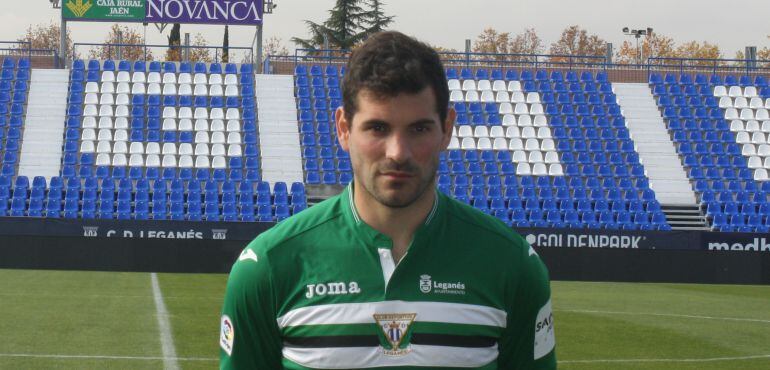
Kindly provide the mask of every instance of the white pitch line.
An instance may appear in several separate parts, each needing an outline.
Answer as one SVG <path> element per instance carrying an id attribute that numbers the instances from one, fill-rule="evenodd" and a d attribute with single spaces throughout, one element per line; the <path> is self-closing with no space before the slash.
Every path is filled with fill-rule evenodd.
<path id="1" fill-rule="evenodd" d="M 156 313 L 160 334 L 160 340 L 162 348 L 162 357 L 165 370 L 179 370 L 179 363 L 178 363 L 171 330 L 171 326 L 168 319 L 169 315 L 163 300 L 156 273 L 151 273 L 151 285 L 152 283 L 153 296 L 156 308 Z"/>
<path id="2" fill-rule="evenodd" d="M 766 323 L 770 324 L 770 320 L 745 318 L 724 317 L 712 316 L 690 315 L 678 314 L 658 313 L 636 312 L 613 311 L 591 310 L 577 310 L 555 309 L 556 312 L 589 313 L 619 315 L 631 315 L 648 316 L 671 317 L 684 318 L 699 319 L 712 320 L 735 321 L 745 322 Z"/>
<path id="3" fill-rule="evenodd" d="M 754 355 L 750 356 L 730 357 L 701 358 L 681 359 L 657 359 L 653 358 L 647 359 L 605 359 L 583 360 L 559 360 L 558 363 L 631 363 L 670 362 L 679 363 L 688 362 L 692 363 L 705 362 L 714 362 L 727 361 L 746 360 L 770 358 L 770 355 Z"/>
<path id="4" fill-rule="evenodd" d="M 36 358 L 72 359 L 102 359 L 113 360 L 111 359 L 120 360 L 147 360 L 151 361 L 160 360 L 165 360 L 165 357 L 137 356 L 122 356 L 100 355 L 71 355 L 49 354 L 31 354 L 9 353 L 0 353 L 0 357 Z M 179 361 L 218 361 L 218 358 L 177 357 L 172 359 Z"/>

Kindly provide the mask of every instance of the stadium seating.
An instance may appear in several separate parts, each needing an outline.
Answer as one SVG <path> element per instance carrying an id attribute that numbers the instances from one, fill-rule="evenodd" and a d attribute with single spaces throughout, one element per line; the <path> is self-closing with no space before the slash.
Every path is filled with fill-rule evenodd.
<path id="1" fill-rule="evenodd" d="M 451 105 L 459 113 L 448 152 L 442 154 L 437 185 L 441 191 L 496 217 L 509 225 L 523 226 L 624 229 L 670 229 L 645 176 L 609 82 L 604 74 L 594 75 L 587 72 L 583 74 L 540 71 L 448 69 L 447 74 Z M 306 184 L 345 185 L 350 179 L 350 160 L 336 142 L 332 114 L 341 102 L 339 79 L 345 73 L 334 65 L 298 65 L 294 71 Z"/>
<path id="2" fill-rule="evenodd" d="M 118 219 L 153 219 L 231 221 L 279 221 L 307 207 L 304 184 L 296 183 L 289 188 L 283 183 L 269 184 L 261 181 L 258 141 L 255 112 L 254 77 L 251 65 L 220 64 L 126 61 L 96 61 L 74 60 L 71 71 L 61 175 L 47 180 L 36 176 L 30 185 L 27 176 L 14 177 L 25 96 L 26 80 L 16 79 L 16 75 L 29 79 L 29 70 L 16 69 L 12 60 L 6 59 L 3 66 L 3 82 L 0 86 L 0 98 L 6 111 L 0 116 L 6 145 L 14 149 L 3 152 L 4 165 L 0 180 L 0 195 L 9 205 L 0 211 L 13 216 Z"/>
<path id="3" fill-rule="evenodd" d="M 770 206 L 768 202 L 770 161 L 770 143 L 767 136 L 770 132 L 770 89 L 765 79 L 760 76 L 755 78 L 713 75 L 659 74 L 652 73 L 649 82 L 684 165 L 687 170 L 700 203 L 714 231 L 768 232 L 770 225 Z"/>
<path id="4" fill-rule="evenodd" d="M 30 73 L 29 60 L 5 57 L 0 72 L 0 177 L 0 215 L 9 215 L 18 214 L 22 209 L 26 213 L 29 188 L 26 179 L 17 184 L 10 184 L 16 174 L 19 158 L 20 144 L 29 90 Z M 32 208 L 39 208 L 36 201 Z"/>

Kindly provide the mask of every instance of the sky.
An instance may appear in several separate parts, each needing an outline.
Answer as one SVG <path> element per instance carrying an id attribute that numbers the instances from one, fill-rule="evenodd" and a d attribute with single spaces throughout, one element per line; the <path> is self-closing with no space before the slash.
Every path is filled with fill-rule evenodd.
<path id="1" fill-rule="evenodd" d="M 571 25 L 578 25 L 614 44 L 616 49 L 626 40 L 633 41 L 632 37 L 623 35 L 622 28 L 641 29 L 652 27 L 655 32 L 671 37 L 678 43 L 690 41 L 707 41 L 719 45 L 725 57 L 731 58 L 746 46 L 770 47 L 770 17 L 770 0 L 742 0 L 737 8 L 732 8 L 723 0 L 649 0 L 641 1 L 619 0 L 483 0 L 469 1 L 447 0 L 384 0 L 386 13 L 396 17 L 391 29 L 402 31 L 430 44 L 464 51 L 465 39 L 474 40 L 485 28 L 492 27 L 500 32 L 521 33 L 527 28 L 534 27 L 547 46 L 557 40 L 562 30 Z M 328 10 L 334 7 L 335 0 L 273 0 L 277 7 L 273 13 L 264 16 L 264 39 L 277 36 L 292 53 L 295 47 L 289 40 L 293 37 L 308 37 L 304 19 L 322 23 L 328 16 Z M 59 10 L 52 9 L 48 0 L 25 0 L 5 8 L 0 15 L 0 40 L 14 40 L 20 37 L 29 26 L 59 20 Z M 111 24 L 99 23 L 68 23 L 75 42 L 96 43 L 103 41 Z M 182 25 L 182 32 L 200 33 L 212 44 L 221 45 L 224 29 L 220 26 Z M 256 28 L 240 26 L 230 28 L 230 46 L 251 46 Z M 147 28 L 147 42 L 154 44 L 165 44 L 167 39 L 153 25 Z M 141 25 L 129 25 L 143 34 L 144 30 Z"/>

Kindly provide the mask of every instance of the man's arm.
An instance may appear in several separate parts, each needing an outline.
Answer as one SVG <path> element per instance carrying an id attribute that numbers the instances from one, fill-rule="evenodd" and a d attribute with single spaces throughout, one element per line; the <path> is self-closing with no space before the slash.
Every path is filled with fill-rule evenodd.
<path id="1" fill-rule="evenodd" d="M 275 308 L 269 262 L 266 255 L 256 252 L 261 248 L 253 248 L 259 241 L 254 241 L 243 251 L 233 266 L 228 280 L 226 293 L 220 321 L 220 369 L 282 369 L 282 343 L 275 316 Z"/>
<path id="2" fill-rule="evenodd" d="M 500 369 L 537 370 L 545 370 L 556 369 L 554 324 L 551 304 L 548 271 L 536 253 L 522 240 L 529 252 L 525 252 L 520 271 L 514 271 L 514 277 L 511 283 L 513 291 L 509 292 L 512 299 L 509 303 L 507 327 L 500 342 L 500 355 L 498 364 Z"/>

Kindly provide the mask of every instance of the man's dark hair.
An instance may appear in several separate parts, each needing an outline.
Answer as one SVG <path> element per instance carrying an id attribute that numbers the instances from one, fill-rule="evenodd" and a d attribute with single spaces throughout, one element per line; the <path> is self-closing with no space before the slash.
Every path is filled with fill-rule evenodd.
<path id="1" fill-rule="evenodd" d="M 389 31 L 374 34 L 352 53 L 347 65 L 347 70 L 343 78 L 342 93 L 346 119 L 350 122 L 358 109 L 357 102 L 358 94 L 363 90 L 373 94 L 377 98 L 387 98 L 394 97 L 401 93 L 417 94 L 426 87 L 431 87 L 436 98 L 436 108 L 441 120 L 442 131 L 448 112 L 449 92 L 444 68 L 436 51 L 426 44 L 399 32 Z"/>

